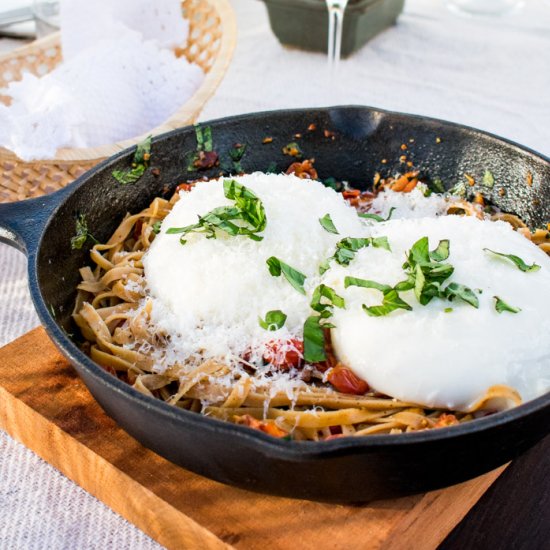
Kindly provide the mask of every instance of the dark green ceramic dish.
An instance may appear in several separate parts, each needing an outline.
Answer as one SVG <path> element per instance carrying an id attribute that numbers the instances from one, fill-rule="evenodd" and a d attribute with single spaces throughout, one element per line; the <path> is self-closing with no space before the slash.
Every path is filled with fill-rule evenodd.
<path id="1" fill-rule="evenodd" d="M 272 30 L 282 44 L 306 50 L 326 52 L 328 44 L 328 11 L 324 0 L 263 0 L 267 6 Z M 345 12 L 342 45 L 342 56 L 348 56 L 360 48 L 368 41 L 382 31 L 394 24 L 404 5 L 404 0 L 350 0 Z"/>

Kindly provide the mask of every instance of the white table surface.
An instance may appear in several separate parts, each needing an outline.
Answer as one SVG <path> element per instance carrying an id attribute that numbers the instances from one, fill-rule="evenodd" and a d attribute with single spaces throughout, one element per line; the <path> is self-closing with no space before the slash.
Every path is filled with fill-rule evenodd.
<path id="1" fill-rule="evenodd" d="M 251 111 L 279 108 L 317 106 L 336 104 L 361 104 L 437 117 L 468 124 L 509 138 L 548 155 L 550 151 L 550 6 L 543 0 L 528 0 L 524 10 L 512 16 L 475 20 L 449 15 L 440 0 L 409 0 L 397 26 L 383 33 L 342 65 L 338 79 L 327 79 L 325 56 L 282 48 L 271 33 L 264 5 L 257 0 L 232 0 L 238 18 L 239 40 L 232 64 L 220 88 L 203 111 L 202 120 Z M 160 546 L 0 430 L 0 549 L 152 549 Z M 7 343 L 39 324 L 27 291 L 26 263 L 22 254 L 0 244 L 0 345 Z M 0 40 L 0 53 L 18 45 L 16 41 Z"/>

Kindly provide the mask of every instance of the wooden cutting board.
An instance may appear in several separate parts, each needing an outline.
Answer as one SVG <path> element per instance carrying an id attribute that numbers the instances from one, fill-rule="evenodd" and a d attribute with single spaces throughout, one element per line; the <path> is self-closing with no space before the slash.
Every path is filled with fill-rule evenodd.
<path id="1" fill-rule="evenodd" d="M 112 421 L 95 402 L 71 366 L 58 352 L 41 327 L 0 349 L 0 427 L 58 469 L 64 474 L 163 545 L 171 549 L 307 549 L 431 549 L 436 547 L 477 501 L 502 471 L 504 467 L 476 479 L 447 489 L 389 501 L 380 501 L 359 506 L 332 505 L 261 495 L 223 485 L 192 473 L 172 464 L 139 444 Z"/>

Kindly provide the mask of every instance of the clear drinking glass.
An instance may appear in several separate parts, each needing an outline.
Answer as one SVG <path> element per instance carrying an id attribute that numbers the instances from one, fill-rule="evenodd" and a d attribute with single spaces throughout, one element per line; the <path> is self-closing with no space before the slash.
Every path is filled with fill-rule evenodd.
<path id="1" fill-rule="evenodd" d="M 336 70 L 339 64 L 341 53 L 341 48 L 343 28 L 343 23 L 344 15 L 348 0 L 326 0 L 329 18 L 328 39 L 328 62 L 331 69 Z"/>
<path id="2" fill-rule="evenodd" d="M 34 0 L 33 2 L 32 9 L 36 26 L 36 37 L 41 38 L 59 30 L 60 25 L 59 16 L 59 2 L 55 0 Z"/>
<path id="3" fill-rule="evenodd" d="M 464 15 L 483 16 L 490 16 L 501 15 L 512 12 L 520 8 L 524 5 L 524 0 L 445 0 L 447 6 L 450 10 Z"/>

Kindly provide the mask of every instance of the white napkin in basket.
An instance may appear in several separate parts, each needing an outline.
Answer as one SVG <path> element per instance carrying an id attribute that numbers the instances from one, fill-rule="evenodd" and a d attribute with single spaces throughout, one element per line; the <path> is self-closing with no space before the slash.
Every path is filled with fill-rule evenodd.
<path id="1" fill-rule="evenodd" d="M 175 56 L 166 46 L 187 43 L 188 23 L 182 18 L 180 0 L 157 0 L 153 3 L 142 0 L 123 0 L 110 8 L 106 0 L 87 2 L 80 0 L 63 0 L 62 9 L 64 61 L 50 73 L 40 78 L 27 73 L 20 82 L 11 83 L 2 93 L 14 99 L 10 108 L 0 104 L 0 145 L 13 151 L 24 160 L 52 158 L 60 147 L 93 147 L 111 143 L 145 133 L 169 118 L 194 93 L 205 76 L 199 67 Z"/>

